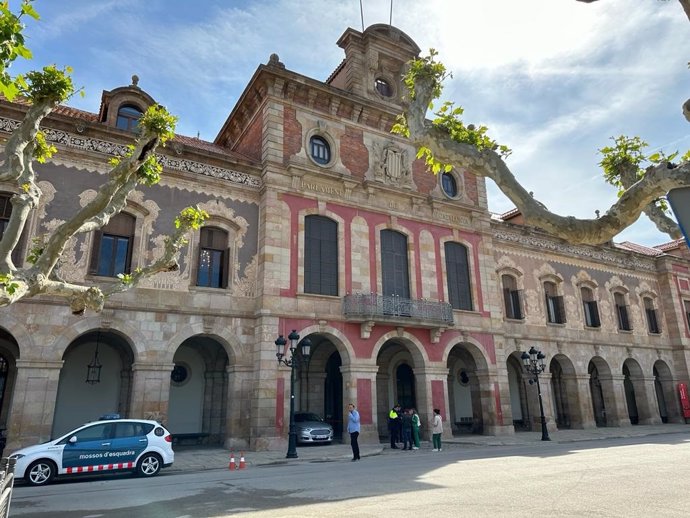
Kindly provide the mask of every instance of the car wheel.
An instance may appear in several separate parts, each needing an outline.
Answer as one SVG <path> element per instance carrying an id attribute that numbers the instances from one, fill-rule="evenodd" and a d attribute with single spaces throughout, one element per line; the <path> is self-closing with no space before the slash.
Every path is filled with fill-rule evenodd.
<path id="1" fill-rule="evenodd" d="M 162 459 L 158 454 L 154 453 L 147 453 L 142 456 L 139 462 L 137 468 L 137 474 L 142 477 L 151 477 L 157 475 L 161 469 L 162 465 Z"/>
<path id="2" fill-rule="evenodd" d="M 28 484 L 36 486 L 48 484 L 54 477 L 56 473 L 56 466 L 52 461 L 46 460 L 39 460 L 32 463 L 28 468 L 25 474 L 25 480 Z"/>

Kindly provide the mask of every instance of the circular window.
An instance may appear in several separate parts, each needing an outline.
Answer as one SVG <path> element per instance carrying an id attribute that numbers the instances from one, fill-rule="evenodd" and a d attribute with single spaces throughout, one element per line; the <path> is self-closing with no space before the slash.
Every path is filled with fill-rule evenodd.
<path id="1" fill-rule="evenodd" d="M 393 89 L 391 85 L 385 80 L 381 78 L 377 78 L 374 84 L 376 91 L 381 95 L 385 97 L 393 97 Z"/>
<path id="2" fill-rule="evenodd" d="M 183 384 L 188 380 L 189 376 L 189 368 L 187 365 L 180 363 L 176 363 L 171 373 L 171 381 L 176 384 Z"/>
<path id="3" fill-rule="evenodd" d="M 459 382 L 462 386 L 466 386 L 469 382 L 469 377 L 466 371 L 462 370 L 459 374 L 458 380 Z"/>
<path id="4" fill-rule="evenodd" d="M 329 143 L 322 136 L 312 136 L 310 140 L 310 153 L 313 160 L 319 164 L 326 165 L 331 161 L 331 152 Z"/>
<path id="5" fill-rule="evenodd" d="M 453 198 L 457 197 L 458 193 L 458 186 L 457 181 L 455 177 L 452 173 L 448 172 L 444 172 L 441 178 L 441 182 L 443 191 L 448 197 Z"/>

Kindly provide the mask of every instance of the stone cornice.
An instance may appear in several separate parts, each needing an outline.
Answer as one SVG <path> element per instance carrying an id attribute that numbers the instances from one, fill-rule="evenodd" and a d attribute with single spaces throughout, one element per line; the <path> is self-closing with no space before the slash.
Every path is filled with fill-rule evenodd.
<path id="1" fill-rule="evenodd" d="M 175 158 L 162 154 L 157 154 L 158 160 L 165 168 L 207 176 L 224 180 L 251 188 L 258 189 L 262 186 L 261 180 L 248 174 L 233 170 L 210 165 L 182 158 Z M 127 146 L 109 141 L 70 133 L 65 131 L 48 128 L 42 128 L 47 140 L 51 143 L 82 151 L 99 153 L 110 156 L 123 156 L 127 151 Z M 8 118 L 0 117 L 0 131 L 7 133 L 12 133 L 19 127 L 20 121 Z"/>
<path id="2" fill-rule="evenodd" d="M 517 232 L 506 229 L 494 229 L 493 238 L 497 241 L 516 244 L 569 257 L 573 257 L 617 267 L 652 272 L 657 271 L 654 259 L 642 258 L 631 253 L 622 253 L 593 247 L 569 244 L 561 241 L 530 233 Z"/>

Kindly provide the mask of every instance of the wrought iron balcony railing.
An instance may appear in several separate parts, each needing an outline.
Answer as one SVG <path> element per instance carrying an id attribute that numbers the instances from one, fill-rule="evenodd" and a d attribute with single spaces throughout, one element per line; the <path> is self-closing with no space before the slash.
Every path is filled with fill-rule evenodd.
<path id="1" fill-rule="evenodd" d="M 372 293 L 373 294 L 353 294 L 345 296 L 343 302 L 343 312 L 345 317 L 352 320 L 384 321 L 406 319 L 414 319 L 431 326 L 452 326 L 454 322 L 452 307 L 450 303 L 425 300 L 416 300 L 408 299 L 397 296 L 384 296 Z"/>

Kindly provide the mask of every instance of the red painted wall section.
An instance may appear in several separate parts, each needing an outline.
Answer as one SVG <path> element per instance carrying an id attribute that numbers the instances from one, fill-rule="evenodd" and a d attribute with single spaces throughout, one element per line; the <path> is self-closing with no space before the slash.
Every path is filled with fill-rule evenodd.
<path id="1" fill-rule="evenodd" d="M 347 128 L 340 141 L 340 154 L 343 165 L 351 172 L 353 177 L 363 180 L 369 164 L 369 153 L 367 148 L 363 142 L 363 131 L 351 128 Z"/>
<path id="2" fill-rule="evenodd" d="M 281 435 L 284 422 L 284 412 L 285 390 L 285 380 L 281 377 L 276 379 L 276 417 L 275 421 L 276 425 L 276 434 Z"/>
<path id="3" fill-rule="evenodd" d="M 498 383 L 495 382 L 493 387 L 495 399 L 496 411 L 497 417 L 497 421 L 499 426 L 504 424 L 502 410 L 501 406 L 500 393 Z"/>
<path id="4" fill-rule="evenodd" d="M 290 209 L 290 275 L 289 288 L 281 290 L 281 296 L 292 297 L 296 297 L 297 291 L 298 238 L 299 230 L 299 213 L 303 210 L 317 207 L 317 201 L 310 199 L 283 193 L 279 199 L 287 204 Z"/>
<path id="5" fill-rule="evenodd" d="M 357 379 L 357 402 L 355 402 L 360 415 L 360 425 L 368 425 L 373 423 L 372 393 L 371 386 L 371 379 Z"/>
<path id="6" fill-rule="evenodd" d="M 433 408 L 437 408 L 440 409 L 442 418 L 445 423 L 447 418 L 445 414 L 445 394 L 443 381 L 439 380 L 431 380 L 431 386 L 432 404 Z M 431 413 L 434 409 L 430 409 Z"/>
<path id="7" fill-rule="evenodd" d="M 262 158 L 262 116 L 257 116 L 251 123 L 246 132 L 242 135 L 241 139 L 234 148 L 234 150 L 256 160 L 260 161 Z"/>

